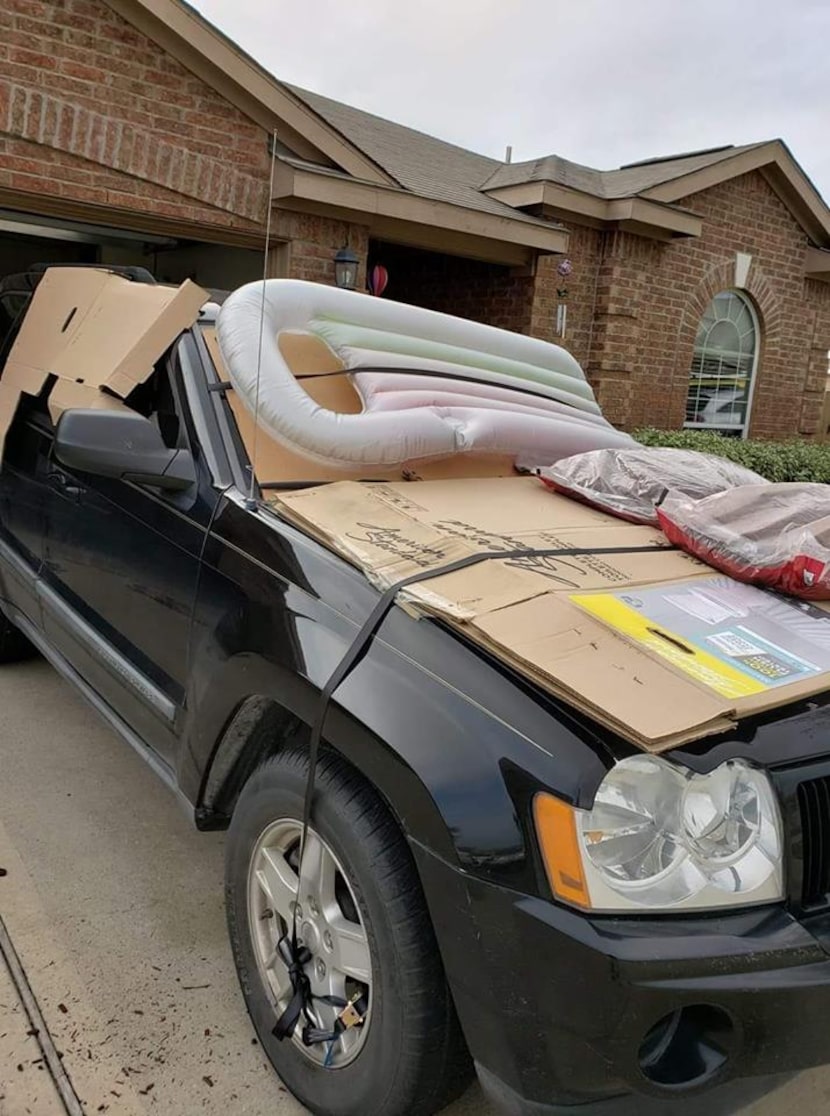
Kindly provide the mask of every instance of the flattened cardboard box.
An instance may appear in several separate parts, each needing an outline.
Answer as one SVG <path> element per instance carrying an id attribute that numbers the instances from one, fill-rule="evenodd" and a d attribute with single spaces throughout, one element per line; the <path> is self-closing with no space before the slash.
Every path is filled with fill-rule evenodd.
<path id="1" fill-rule="evenodd" d="M 68 408 L 125 409 L 122 401 L 134 388 L 148 378 L 156 362 L 181 332 L 193 324 L 209 295 L 189 280 L 177 288 L 136 283 L 108 271 L 89 268 L 57 268 L 48 270 L 37 287 L 0 379 L 0 456 L 22 392 L 38 396 L 51 376 L 58 377 L 49 394 L 49 411 L 54 422 Z"/>
<path id="2" fill-rule="evenodd" d="M 656 752 L 729 729 L 739 718 L 822 691 L 830 685 L 830 616 L 826 611 L 734 582 L 670 546 L 658 530 L 629 524 L 549 492 L 532 477 L 374 484 L 343 482 L 279 496 L 273 502 L 280 513 L 360 568 L 382 590 L 421 570 L 433 570 L 469 554 L 504 550 L 506 555 L 405 588 L 397 602 L 413 614 L 440 616 L 521 672 L 643 749 Z M 586 549 L 586 555 L 509 558 L 509 550 Z M 598 554 L 589 551 L 646 547 L 642 553 Z"/>

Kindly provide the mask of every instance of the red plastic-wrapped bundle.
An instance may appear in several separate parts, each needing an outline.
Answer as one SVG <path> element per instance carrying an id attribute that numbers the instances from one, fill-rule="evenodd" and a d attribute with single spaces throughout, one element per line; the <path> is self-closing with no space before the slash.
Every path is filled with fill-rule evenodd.
<path id="1" fill-rule="evenodd" d="M 810 483 L 783 483 L 746 486 L 722 492 L 697 501 L 679 492 L 669 492 L 658 509 L 659 524 L 669 540 L 707 563 L 739 580 L 762 585 L 796 597 L 815 600 L 830 599 L 830 485 Z"/>
<path id="2" fill-rule="evenodd" d="M 565 458 L 552 465 L 536 470 L 544 483 L 560 492 L 631 522 L 657 524 L 655 508 L 668 489 L 699 499 L 739 485 L 765 484 L 764 479 L 748 469 L 713 455 L 671 448 L 641 447 L 630 449 L 600 449 Z"/>

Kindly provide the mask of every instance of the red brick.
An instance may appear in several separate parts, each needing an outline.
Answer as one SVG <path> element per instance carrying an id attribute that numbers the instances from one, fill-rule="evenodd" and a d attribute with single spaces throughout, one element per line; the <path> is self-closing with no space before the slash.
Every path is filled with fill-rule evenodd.
<path id="1" fill-rule="evenodd" d="M 80 156 L 100 183 L 110 178 L 109 166 L 134 178 L 116 189 L 120 198 L 132 198 L 131 206 L 147 209 L 155 199 L 170 207 L 169 186 L 188 193 L 179 200 L 177 211 L 192 220 L 245 227 L 246 219 L 227 210 L 256 195 L 268 173 L 267 150 L 261 129 L 100 0 L 3 0 L 0 16 L 0 132 L 39 142 L 69 158 Z M 209 188 L 213 183 L 213 195 L 201 196 L 194 160 L 201 160 Z M 195 114 L 193 123 L 183 119 L 187 112 Z M 255 176 L 251 185 L 243 174 Z"/>

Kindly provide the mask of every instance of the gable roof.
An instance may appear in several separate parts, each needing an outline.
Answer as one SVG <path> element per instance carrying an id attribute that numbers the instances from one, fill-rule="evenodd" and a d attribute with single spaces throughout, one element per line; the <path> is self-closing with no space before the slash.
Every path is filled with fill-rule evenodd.
<path id="1" fill-rule="evenodd" d="M 553 155 L 518 163 L 504 163 L 299 87 L 285 86 L 394 178 L 404 188 L 419 195 L 494 214 L 509 212 L 519 219 L 524 209 L 561 218 L 572 215 L 597 221 L 623 223 L 651 235 L 700 235 L 700 222 L 674 202 L 756 168 L 763 172 L 814 242 L 830 246 L 830 209 L 784 143 L 779 139 L 737 146 L 731 145 L 650 159 L 611 170 L 599 170 Z M 598 206 L 584 200 L 593 198 L 607 204 Z M 554 192 L 544 189 L 547 185 L 560 188 Z M 632 202 L 627 206 L 611 203 Z"/>
<path id="2" fill-rule="evenodd" d="M 513 226 L 512 240 L 519 242 L 522 228 L 528 231 L 527 245 L 556 244 L 551 218 L 567 217 L 634 229 L 650 236 L 700 236 L 701 221 L 675 204 L 699 191 L 753 170 L 761 171 L 811 238 L 819 246 L 830 247 L 830 210 L 782 140 L 712 149 L 652 159 L 611 170 L 597 170 L 554 155 L 514 164 L 488 157 L 276 79 L 183 0 L 105 0 L 111 6 L 269 131 L 279 124 L 279 140 L 292 153 L 285 163 L 299 168 L 304 177 L 316 174 L 374 188 L 374 195 L 362 194 L 373 205 L 378 191 L 423 199 L 441 207 L 454 207 L 489 219 L 489 230 Z"/>
<path id="3" fill-rule="evenodd" d="M 480 186 L 487 191 L 534 181 L 545 181 L 572 188 L 602 198 L 620 198 L 637 196 L 657 184 L 669 181 L 698 169 L 724 162 L 740 152 L 763 146 L 763 144 L 753 144 L 740 147 L 730 145 L 709 150 L 642 161 L 613 170 L 602 171 L 575 163 L 556 155 L 521 163 L 501 164 L 494 174 Z"/>
<path id="4" fill-rule="evenodd" d="M 292 85 L 286 87 L 385 170 L 402 187 L 420 196 L 476 210 L 538 223 L 537 219 L 483 193 L 479 185 L 502 165 L 498 161 L 364 111 Z"/>

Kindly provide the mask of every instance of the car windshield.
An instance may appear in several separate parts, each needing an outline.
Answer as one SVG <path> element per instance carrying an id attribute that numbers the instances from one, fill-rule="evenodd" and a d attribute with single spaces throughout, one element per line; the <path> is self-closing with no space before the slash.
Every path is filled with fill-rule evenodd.
<path id="1" fill-rule="evenodd" d="M 257 430 L 252 414 L 232 388 L 224 395 L 248 457 L 245 465 L 255 461 L 255 470 L 260 489 L 267 490 L 293 488 L 352 479 L 369 482 L 513 475 L 515 471 L 508 458 L 482 458 L 471 461 L 469 455 L 457 455 L 439 462 L 419 465 L 417 473 L 403 466 L 344 468 L 307 458 L 272 438 L 261 426 Z M 464 376 L 439 374 L 430 369 L 371 367 L 300 376 L 304 388 L 319 405 L 343 413 L 359 414 L 364 406 L 348 377 L 355 372 L 418 372 L 423 375 L 465 381 Z M 229 380 L 218 342 L 215 326 L 212 322 L 204 322 L 198 327 L 217 375 L 224 384 Z M 526 393 L 543 395 L 530 388 Z"/>

